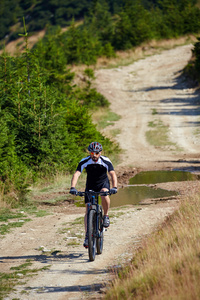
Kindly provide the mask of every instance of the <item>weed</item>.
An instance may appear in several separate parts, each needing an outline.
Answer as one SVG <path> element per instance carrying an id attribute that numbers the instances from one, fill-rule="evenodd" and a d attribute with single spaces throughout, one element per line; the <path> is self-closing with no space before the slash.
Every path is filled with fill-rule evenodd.
<path id="1" fill-rule="evenodd" d="M 146 132 L 146 138 L 149 143 L 150 144 L 156 147 L 169 147 L 174 150 L 180 150 L 176 145 L 175 143 L 170 142 L 168 135 L 168 126 L 164 125 L 161 120 L 155 120 L 148 123 L 149 127 L 155 128 Z"/>
<path id="2" fill-rule="evenodd" d="M 10 292 L 14 291 L 14 287 L 19 284 L 21 284 L 21 281 L 29 276 L 32 276 L 38 272 L 47 269 L 49 269 L 50 266 L 45 266 L 44 268 L 34 269 L 29 269 L 29 266 L 30 268 L 32 264 L 29 259 L 24 264 L 14 267 L 13 266 L 10 270 L 15 272 L 4 273 L 0 273 L 0 299 L 4 299 Z"/>
<path id="3" fill-rule="evenodd" d="M 152 110 L 152 115 L 154 115 L 158 114 L 157 110 L 154 108 Z"/>
<path id="4" fill-rule="evenodd" d="M 110 218 L 114 218 L 114 217 L 118 218 L 126 213 L 124 212 L 113 212 L 109 214 Z"/>
<path id="5" fill-rule="evenodd" d="M 72 222 L 72 225 L 76 225 L 79 224 L 83 225 L 84 223 L 84 217 L 80 217 L 76 219 Z"/>
<path id="6" fill-rule="evenodd" d="M 37 210 L 37 208 L 32 206 L 28 207 L 24 207 L 23 210 L 24 211 L 13 211 L 7 208 L 4 208 L 0 209 L 0 223 L 1 221 L 0 228 L 0 235 L 4 235 L 10 232 L 12 228 L 22 227 L 25 222 L 27 222 L 31 221 L 31 217 L 30 219 L 27 214 L 30 214 L 31 214 L 37 217 L 41 217 L 45 216 L 49 214 L 47 211 L 43 210 Z M 25 212 L 27 213 L 26 215 Z"/>
<path id="7" fill-rule="evenodd" d="M 114 130 L 110 130 L 111 135 L 114 137 L 120 134 L 121 132 L 121 130 L 119 129 L 112 129 Z"/>
<path id="8" fill-rule="evenodd" d="M 22 219 L 16 222 L 12 222 L 7 224 L 1 224 L 0 227 L 0 235 L 4 235 L 10 232 L 11 230 L 12 229 L 18 227 L 22 227 L 25 221 L 26 222 L 31 221 L 31 219 Z"/>
<path id="9" fill-rule="evenodd" d="M 169 217 L 161 227 L 153 234 L 144 241 L 142 246 L 134 256 L 130 264 L 120 270 L 112 284 L 112 286 L 104 298 L 105 299 L 195 299 L 199 299 L 200 291 L 200 287 L 199 283 L 200 279 L 199 238 L 199 231 L 200 227 L 199 218 L 200 210 L 199 199 L 200 195 L 196 195 L 182 200 L 179 210 Z"/>
<path id="10" fill-rule="evenodd" d="M 69 242 L 66 244 L 69 246 L 78 246 L 81 244 L 75 240 L 73 240 Z"/>
<path id="11" fill-rule="evenodd" d="M 108 109 L 104 109 L 98 110 L 99 111 L 93 113 L 93 121 L 97 124 L 97 128 L 100 129 L 102 129 L 110 125 L 114 125 L 114 122 L 118 121 L 120 118 L 120 116 L 115 113 L 111 111 L 107 108 Z"/>
<path id="12" fill-rule="evenodd" d="M 69 228 L 61 228 L 63 229 L 58 229 L 58 233 L 60 234 L 64 234 L 69 232 Z"/>
<path id="13" fill-rule="evenodd" d="M 0 222 L 6 222 L 10 219 L 14 219 L 23 217 L 22 216 L 22 213 L 20 212 L 13 212 L 9 209 L 5 208 L 3 209 L 1 209 L 0 212 Z"/>

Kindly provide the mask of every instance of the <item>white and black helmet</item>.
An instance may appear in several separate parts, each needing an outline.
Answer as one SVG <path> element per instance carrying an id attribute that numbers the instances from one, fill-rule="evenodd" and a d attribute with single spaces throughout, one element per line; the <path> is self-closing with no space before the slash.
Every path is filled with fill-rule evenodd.
<path id="1" fill-rule="evenodd" d="M 102 150 L 103 149 L 101 144 L 97 142 L 92 142 L 88 147 L 88 151 L 93 152 L 101 152 Z"/>

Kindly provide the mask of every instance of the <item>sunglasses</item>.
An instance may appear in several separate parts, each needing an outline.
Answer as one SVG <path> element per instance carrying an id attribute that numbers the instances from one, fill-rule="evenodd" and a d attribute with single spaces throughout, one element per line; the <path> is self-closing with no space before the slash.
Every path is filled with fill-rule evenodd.
<path id="1" fill-rule="evenodd" d="M 101 152 L 90 152 L 91 155 L 97 154 L 97 155 Z"/>

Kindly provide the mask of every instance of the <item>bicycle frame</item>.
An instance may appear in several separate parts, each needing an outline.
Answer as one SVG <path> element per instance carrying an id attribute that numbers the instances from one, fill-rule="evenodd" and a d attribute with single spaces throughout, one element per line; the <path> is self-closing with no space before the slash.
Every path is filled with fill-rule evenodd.
<path id="1" fill-rule="evenodd" d="M 83 196 L 87 194 L 90 201 L 87 204 L 87 233 L 89 242 L 88 251 L 90 261 L 94 261 L 96 252 L 96 248 L 97 250 L 97 254 L 101 254 L 103 249 L 103 218 L 102 207 L 99 203 L 99 195 L 106 196 L 110 194 L 110 192 L 96 192 L 89 190 L 91 191 L 82 192 L 78 192 L 78 196 Z"/>
<path id="2" fill-rule="evenodd" d="M 89 214 L 90 210 L 95 210 L 96 212 L 96 227 L 95 225 L 96 230 L 95 234 L 95 238 L 99 238 L 100 237 L 100 233 L 98 228 L 100 213 L 100 209 L 101 205 L 99 205 L 99 193 L 96 193 L 90 190 L 88 194 L 90 198 L 91 196 L 91 202 L 88 202 L 87 205 L 87 235 L 88 233 L 88 228 Z M 96 194 L 93 194 L 94 193 Z"/>

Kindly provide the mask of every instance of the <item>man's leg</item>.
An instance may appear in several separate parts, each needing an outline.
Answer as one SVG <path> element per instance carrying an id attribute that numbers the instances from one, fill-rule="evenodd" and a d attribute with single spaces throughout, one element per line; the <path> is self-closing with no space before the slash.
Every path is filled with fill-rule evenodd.
<path id="1" fill-rule="evenodd" d="M 102 201 L 102 205 L 104 213 L 104 227 L 109 227 L 110 224 L 108 215 L 108 211 L 110 207 L 110 198 L 107 194 L 107 196 L 101 196 Z M 104 188 L 100 191 L 105 192 L 109 190 L 105 188 Z"/>

